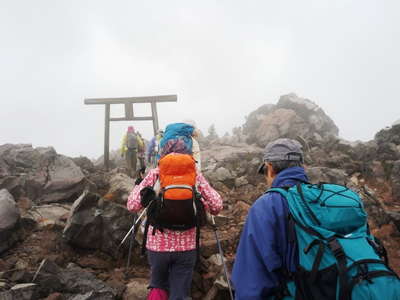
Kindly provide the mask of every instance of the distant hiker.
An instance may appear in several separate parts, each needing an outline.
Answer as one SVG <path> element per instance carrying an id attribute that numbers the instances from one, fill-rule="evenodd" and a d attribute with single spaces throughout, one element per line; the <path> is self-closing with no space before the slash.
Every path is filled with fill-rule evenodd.
<path id="1" fill-rule="evenodd" d="M 139 131 L 137 131 L 138 148 L 138 152 L 139 168 L 141 170 L 146 168 L 145 157 L 145 144 L 144 140 L 141 135 Z"/>
<path id="2" fill-rule="evenodd" d="M 219 194 L 211 187 L 202 174 L 196 171 L 195 162 L 183 139 L 177 139 L 164 145 L 163 154 L 159 162 L 159 167 L 151 170 L 140 184 L 134 188 L 128 199 L 127 206 L 129 210 L 136 212 L 146 206 L 148 210 L 143 245 L 147 250 L 147 255 L 151 268 L 150 291 L 149 298 L 161 294 L 169 294 L 169 300 L 183 300 L 189 297 L 193 271 L 198 253 L 200 233 L 200 228 L 205 216 L 204 209 L 215 215 L 222 210 L 222 200 Z"/>
<path id="3" fill-rule="evenodd" d="M 156 167 L 158 161 L 160 157 L 160 142 L 162 138 L 164 133 L 163 130 L 159 130 L 157 133 L 150 141 L 147 148 L 146 155 L 148 163 L 153 167 Z"/>
<path id="4" fill-rule="evenodd" d="M 398 276 L 388 267 L 386 253 L 379 241 L 370 234 L 367 222 L 367 216 L 360 198 L 357 194 L 346 187 L 334 184 L 310 184 L 303 168 L 303 154 L 301 145 L 297 141 L 289 139 L 279 139 L 268 144 L 265 149 L 264 162 L 258 171 L 265 175 L 268 186 L 272 188 L 259 198 L 250 209 L 237 250 L 232 279 L 235 289 L 235 299 L 240 300 L 274 299 L 329 300 L 400 299 L 400 286 Z"/>
<path id="5" fill-rule="evenodd" d="M 125 156 L 128 172 L 128 176 L 132 177 L 132 178 L 136 177 L 137 162 L 138 150 L 138 140 L 137 135 L 133 126 L 129 126 L 126 133 L 123 138 L 121 148 L 121 156 Z"/>
<path id="6" fill-rule="evenodd" d="M 192 148 L 193 156 L 196 162 L 197 169 L 201 172 L 201 157 L 200 146 L 197 140 L 200 134 L 200 132 L 196 125 L 195 121 L 191 120 L 186 120 L 182 123 L 190 124 L 189 125 L 193 126 L 194 129 L 191 136 L 192 136 L 192 141 L 193 145 Z"/>

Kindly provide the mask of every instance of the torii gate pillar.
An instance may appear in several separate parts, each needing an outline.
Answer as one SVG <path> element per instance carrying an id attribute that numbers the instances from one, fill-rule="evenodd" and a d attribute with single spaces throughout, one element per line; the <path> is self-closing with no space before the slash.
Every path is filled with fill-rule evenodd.
<path id="1" fill-rule="evenodd" d="M 159 128 L 158 116 L 157 107 L 157 102 L 177 102 L 177 95 L 163 95 L 161 96 L 130 97 L 120 98 L 93 98 L 84 100 L 84 104 L 91 105 L 105 105 L 105 120 L 104 143 L 104 164 L 106 169 L 109 170 L 109 149 L 110 127 L 110 121 L 144 121 L 149 120 L 153 122 L 153 130 L 155 136 Z M 147 117 L 134 117 L 133 103 L 150 103 L 152 115 Z M 110 108 L 111 104 L 123 104 L 125 107 L 125 117 L 115 118 L 110 118 Z"/>

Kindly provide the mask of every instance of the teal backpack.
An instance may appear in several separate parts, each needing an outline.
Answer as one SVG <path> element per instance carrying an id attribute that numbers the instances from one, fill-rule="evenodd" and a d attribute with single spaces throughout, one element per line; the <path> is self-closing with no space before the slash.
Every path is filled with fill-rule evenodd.
<path id="1" fill-rule="evenodd" d="M 289 208 L 288 235 L 289 241 L 297 244 L 299 255 L 299 263 L 294 274 L 286 270 L 282 271 L 283 281 L 275 299 L 318 300 L 371 300 L 375 299 L 386 300 L 400 299 L 400 280 L 394 271 L 389 268 L 386 251 L 379 240 L 371 235 L 369 229 L 363 203 L 359 195 L 348 188 L 340 185 L 323 183 L 317 184 L 300 183 L 297 185 L 289 188 L 272 188 L 267 192 L 277 192 L 287 199 Z"/>

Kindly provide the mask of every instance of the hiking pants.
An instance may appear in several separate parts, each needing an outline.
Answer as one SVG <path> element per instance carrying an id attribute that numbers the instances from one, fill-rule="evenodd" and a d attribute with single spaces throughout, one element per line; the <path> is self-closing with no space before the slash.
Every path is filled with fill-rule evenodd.
<path id="1" fill-rule="evenodd" d="M 137 150 L 135 149 L 129 149 L 128 147 L 128 149 L 125 155 L 126 155 L 126 162 L 128 171 L 128 175 L 133 178 L 136 177 L 137 161 Z"/>
<path id="2" fill-rule="evenodd" d="M 151 267 L 151 278 L 149 288 L 160 288 L 169 291 L 169 300 L 181 300 L 190 299 L 190 294 L 193 271 L 196 261 L 197 255 L 195 250 L 176 252 L 156 252 L 148 250 L 147 251 L 148 260 Z"/>

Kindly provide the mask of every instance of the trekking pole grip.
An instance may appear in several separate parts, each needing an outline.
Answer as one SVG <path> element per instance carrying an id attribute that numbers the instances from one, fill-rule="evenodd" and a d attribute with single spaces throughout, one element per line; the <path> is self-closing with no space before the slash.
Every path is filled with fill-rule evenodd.
<path id="1" fill-rule="evenodd" d="M 212 214 L 211 216 L 211 221 L 212 221 L 211 225 L 215 232 L 217 229 L 217 228 L 214 216 Z"/>

